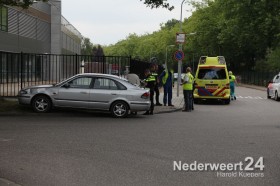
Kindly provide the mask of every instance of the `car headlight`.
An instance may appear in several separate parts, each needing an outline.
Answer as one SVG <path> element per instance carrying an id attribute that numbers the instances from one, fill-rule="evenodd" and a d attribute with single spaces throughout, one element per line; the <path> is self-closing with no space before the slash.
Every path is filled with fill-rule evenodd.
<path id="1" fill-rule="evenodd" d="M 23 89 L 25 90 L 20 90 L 19 94 L 20 92 L 21 96 L 22 94 L 26 94 L 30 93 L 30 89 Z"/>

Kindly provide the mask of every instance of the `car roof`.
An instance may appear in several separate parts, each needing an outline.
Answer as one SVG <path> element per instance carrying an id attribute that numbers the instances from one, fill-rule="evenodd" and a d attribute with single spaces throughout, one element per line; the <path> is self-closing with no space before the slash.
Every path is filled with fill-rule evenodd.
<path id="1" fill-rule="evenodd" d="M 95 73 L 84 73 L 82 74 L 78 74 L 75 76 L 100 76 L 107 77 L 120 78 L 119 76 L 109 74 Z"/>

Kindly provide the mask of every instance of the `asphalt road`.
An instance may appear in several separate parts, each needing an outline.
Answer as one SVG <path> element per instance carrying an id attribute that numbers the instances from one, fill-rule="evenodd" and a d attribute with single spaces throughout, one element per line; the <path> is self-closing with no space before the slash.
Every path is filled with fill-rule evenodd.
<path id="1" fill-rule="evenodd" d="M 280 102 L 266 99 L 265 92 L 257 90 L 244 88 L 237 88 L 238 99 L 229 105 L 224 105 L 217 103 L 207 103 L 195 105 L 195 111 L 191 113 L 183 112 L 178 112 L 148 116 L 139 115 L 124 119 L 114 119 L 106 114 L 98 114 L 90 112 L 58 112 L 40 115 L 34 114 L 0 116 L 0 178 L 25 186 L 47 186 L 56 185 L 60 186 L 109 185 L 167 185 L 171 186 L 180 185 L 244 185 L 248 186 L 253 185 L 278 186 L 280 182 L 280 118 L 279 114 Z M 194 162 L 201 163 L 245 163 L 245 157 L 253 157 L 255 163 L 263 156 L 264 171 L 256 169 L 248 173 L 255 173 L 256 177 L 243 176 L 246 171 L 226 171 L 226 173 L 234 173 L 238 176 L 226 177 L 221 176 L 221 171 L 174 171 L 174 161 L 189 164 Z"/>

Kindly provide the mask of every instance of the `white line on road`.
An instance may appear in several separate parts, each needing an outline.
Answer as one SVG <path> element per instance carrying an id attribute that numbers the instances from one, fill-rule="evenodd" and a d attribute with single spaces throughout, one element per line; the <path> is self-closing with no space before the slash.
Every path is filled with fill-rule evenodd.
<path id="1" fill-rule="evenodd" d="M 266 99 L 259 96 L 251 97 L 253 96 L 236 96 L 237 98 L 242 99 Z"/>

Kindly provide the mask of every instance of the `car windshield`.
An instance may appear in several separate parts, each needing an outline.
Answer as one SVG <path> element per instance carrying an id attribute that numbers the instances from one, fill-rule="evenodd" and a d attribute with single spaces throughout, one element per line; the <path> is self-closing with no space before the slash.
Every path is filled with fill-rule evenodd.
<path id="1" fill-rule="evenodd" d="M 214 67 L 210 68 L 200 68 L 198 74 L 198 79 L 205 79 L 209 80 L 226 79 L 226 73 L 225 68 L 219 68 Z"/>

